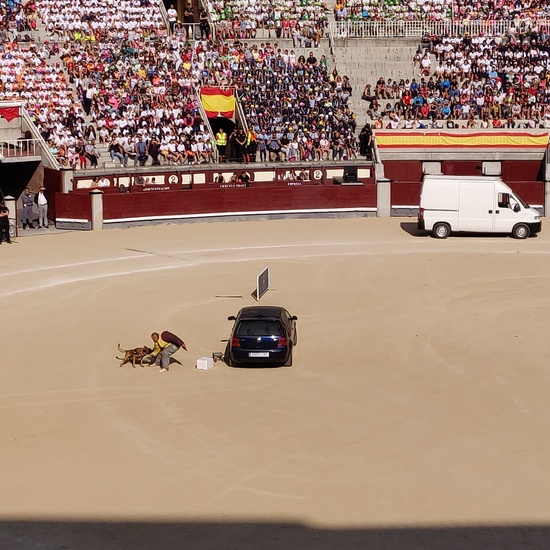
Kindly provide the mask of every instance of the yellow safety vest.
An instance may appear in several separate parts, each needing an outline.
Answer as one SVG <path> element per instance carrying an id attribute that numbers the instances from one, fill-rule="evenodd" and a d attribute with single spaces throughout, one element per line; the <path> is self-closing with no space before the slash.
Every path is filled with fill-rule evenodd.
<path id="1" fill-rule="evenodd" d="M 227 144 L 227 136 L 224 131 L 223 133 L 220 133 L 216 134 L 216 144 L 222 146 Z"/>

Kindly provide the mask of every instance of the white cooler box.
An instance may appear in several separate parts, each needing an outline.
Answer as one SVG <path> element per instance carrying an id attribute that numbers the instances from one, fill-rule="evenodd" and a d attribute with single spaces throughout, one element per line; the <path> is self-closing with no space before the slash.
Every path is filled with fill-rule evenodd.
<path id="1" fill-rule="evenodd" d="M 212 367 L 214 362 L 212 357 L 202 357 L 198 359 L 197 358 L 196 367 L 199 370 L 207 370 L 211 368 Z"/>

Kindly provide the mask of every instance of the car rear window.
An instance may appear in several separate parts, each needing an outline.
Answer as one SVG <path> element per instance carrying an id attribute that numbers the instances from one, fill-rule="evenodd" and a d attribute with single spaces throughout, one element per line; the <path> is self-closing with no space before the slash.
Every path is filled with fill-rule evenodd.
<path id="1" fill-rule="evenodd" d="M 252 336 L 284 336 L 283 328 L 280 322 L 276 320 L 246 320 L 240 322 L 235 335 L 241 337 Z"/>

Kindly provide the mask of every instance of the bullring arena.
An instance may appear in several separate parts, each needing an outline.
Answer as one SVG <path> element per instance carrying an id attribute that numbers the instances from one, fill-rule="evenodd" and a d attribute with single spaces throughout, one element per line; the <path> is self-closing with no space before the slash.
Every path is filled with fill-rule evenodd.
<path id="1" fill-rule="evenodd" d="M 544 217 L 550 208 L 550 2 L 447 0 L 238 1 L 234 0 L 95 0 L 89 3 L 43 0 L 21 3 L 7 1 L 0 8 L 0 197 L 15 244 L 0 246 L 0 310 L 2 314 L 0 550 L 172 550 L 547 549 L 549 537 L 548 353 L 550 240 L 544 219 L 542 233 L 524 240 L 486 234 L 435 239 L 416 231 L 424 175 L 498 177 Z M 291 368 L 232 368 L 220 361 L 207 370 L 196 369 L 198 359 L 224 350 L 231 327 L 228 317 L 254 302 L 255 277 L 269 266 L 272 284 L 261 305 L 282 305 L 298 318 L 298 343 Z M 151 344 L 151 332 L 170 330 L 187 342 L 188 351 L 177 351 L 168 374 L 153 366 L 120 366 L 119 349 Z"/>
<path id="2" fill-rule="evenodd" d="M 547 427 L 549 412 L 546 326 L 550 323 L 548 232 L 522 242 L 504 237 L 452 237 L 443 242 L 418 234 L 411 218 L 353 218 L 176 224 L 92 232 L 60 231 L 19 237 L 17 244 L 1 247 L 1 301 L 3 314 L 0 549 L 42 549 L 301 548 L 545 548 L 548 540 Z M 252 303 L 256 274 L 268 264 L 273 284 L 260 303 L 283 305 L 298 317 L 299 341 L 291 368 L 233 369 L 220 362 L 208 371 L 195 370 L 195 359 L 222 349 L 230 328 L 227 316 Z M 168 375 L 155 368 L 118 367 L 116 344 L 128 347 L 147 344 L 152 330 L 172 330 L 186 341 L 189 352 L 179 351 Z"/>

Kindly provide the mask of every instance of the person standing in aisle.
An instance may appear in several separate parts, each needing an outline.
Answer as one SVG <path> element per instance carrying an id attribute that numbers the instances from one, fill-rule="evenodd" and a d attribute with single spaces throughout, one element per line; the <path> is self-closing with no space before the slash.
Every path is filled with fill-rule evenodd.
<path id="1" fill-rule="evenodd" d="M 22 228 L 25 229 L 27 228 L 34 229 L 33 220 L 33 212 L 34 196 L 30 191 L 28 187 L 26 187 L 22 196 L 21 197 L 23 207 L 22 222 Z"/>
<path id="2" fill-rule="evenodd" d="M 37 204 L 39 213 L 38 222 L 38 228 L 48 228 L 48 192 L 45 187 L 40 187 L 39 191 L 34 197 L 34 203 Z"/>

